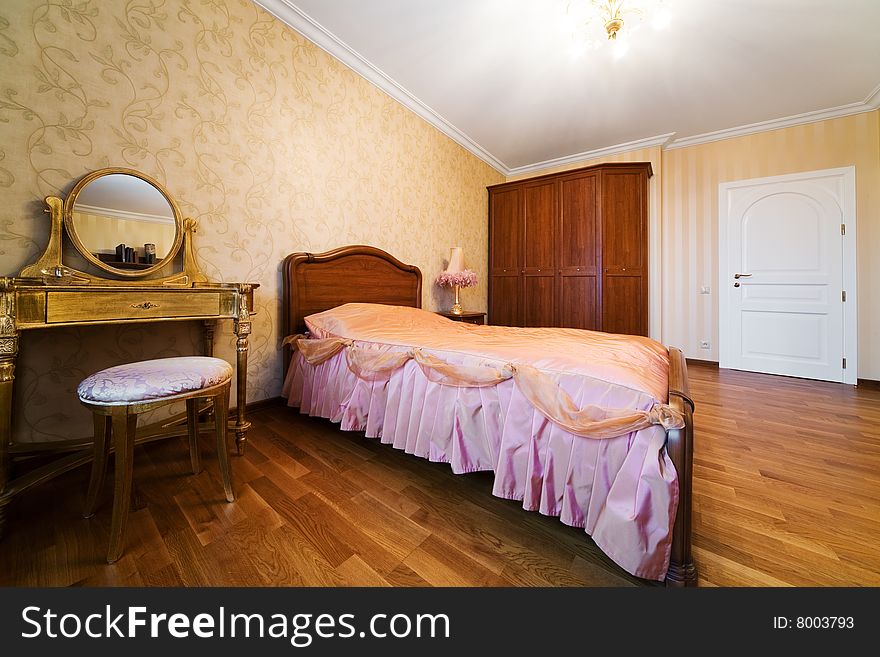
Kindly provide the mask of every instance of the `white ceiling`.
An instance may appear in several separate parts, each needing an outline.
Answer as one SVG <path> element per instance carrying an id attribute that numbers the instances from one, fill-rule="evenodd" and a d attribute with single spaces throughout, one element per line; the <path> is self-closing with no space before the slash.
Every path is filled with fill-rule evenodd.
<path id="1" fill-rule="evenodd" d="M 81 189 L 76 200 L 76 207 L 86 206 L 95 210 L 106 210 L 164 219 L 174 220 L 173 209 L 163 194 L 150 183 L 132 175 L 115 173 L 94 179 Z"/>
<path id="2" fill-rule="evenodd" d="M 880 105 L 880 0 L 663 0 L 672 17 L 667 29 L 656 31 L 644 20 L 633 35 L 627 55 L 616 59 L 608 41 L 597 40 L 598 48 L 573 57 L 570 11 L 585 0 L 255 0 L 500 170 L 509 173 L 605 152 L 630 142 L 683 144 L 735 134 L 731 129 L 752 125 L 751 131 L 873 109 Z"/>

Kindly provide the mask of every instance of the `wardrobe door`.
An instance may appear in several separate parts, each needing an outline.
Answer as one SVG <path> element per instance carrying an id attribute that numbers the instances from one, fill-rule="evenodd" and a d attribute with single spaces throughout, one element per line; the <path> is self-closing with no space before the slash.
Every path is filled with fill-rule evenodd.
<path id="1" fill-rule="evenodd" d="M 522 310 L 522 326 L 531 327 L 546 327 L 555 326 L 555 264 L 557 200 L 556 195 L 557 184 L 555 180 L 526 184 L 523 188 L 524 204 L 523 287 Z"/>
<path id="2" fill-rule="evenodd" d="M 489 202 L 489 269 L 490 273 L 489 290 L 489 323 L 497 325 L 518 326 L 522 323 L 522 299 L 521 270 L 522 266 L 523 228 L 522 186 L 490 191 Z"/>
<path id="3" fill-rule="evenodd" d="M 560 210 L 557 234 L 557 326 L 564 327 L 599 330 L 601 326 L 599 315 L 599 279 L 601 248 L 599 197 L 599 173 L 593 172 L 565 178 L 560 181 Z"/>
<path id="4" fill-rule="evenodd" d="M 607 169 L 602 172 L 601 192 L 602 214 L 602 330 L 606 332 L 647 335 L 647 171 L 643 169 Z"/>

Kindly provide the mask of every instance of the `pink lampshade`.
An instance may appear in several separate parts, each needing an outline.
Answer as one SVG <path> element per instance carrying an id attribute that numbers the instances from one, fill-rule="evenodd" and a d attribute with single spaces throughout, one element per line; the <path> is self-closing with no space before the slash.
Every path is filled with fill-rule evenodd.
<path id="1" fill-rule="evenodd" d="M 465 269 L 464 264 L 462 249 L 461 247 L 452 247 L 450 254 L 449 263 L 445 271 L 451 273 L 457 273 L 462 271 Z"/>

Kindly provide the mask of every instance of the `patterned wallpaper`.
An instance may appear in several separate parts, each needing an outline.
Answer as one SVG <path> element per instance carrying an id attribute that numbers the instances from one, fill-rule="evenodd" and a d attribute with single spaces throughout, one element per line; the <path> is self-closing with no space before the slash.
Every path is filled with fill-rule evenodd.
<path id="1" fill-rule="evenodd" d="M 487 229 L 485 185 L 502 182 L 504 177 L 248 0 L 52 0 L 5 0 L 0 11 L 0 275 L 15 274 L 42 251 L 48 235 L 42 200 L 47 195 L 65 195 L 83 174 L 108 165 L 139 169 L 164 183 L 185 214 L 200 222 L 195 244 L 203 269 L 214 280 L 260 282 L 248 373 L 250 400 L 279 395 L 281 366 L 279 355 L 280 263 L 292 251 L 321 251 L 352 243 L 369 243 L 423 269 L 425 306 L 435 308 L 450 305 L 449 293 L 431 284 L 453 245 L 463 245 L 468 265 L 477 270 L 482 285 L 462 292 L 465 307 L 485 310 Z M 147 325 L 38 330 L 24 334 L 16 376 L 14 436 L 22 442 L 87 436 L 91 429 L 89 414 L 76 403 L 74 388 L 82 377 L 100 367 L 136 359 L 198 352 L 201 328 L 188 322 L 154 327 Z M 234 342 L 228 325 L 216 337 L 216 354 L 234 362 Z"/>

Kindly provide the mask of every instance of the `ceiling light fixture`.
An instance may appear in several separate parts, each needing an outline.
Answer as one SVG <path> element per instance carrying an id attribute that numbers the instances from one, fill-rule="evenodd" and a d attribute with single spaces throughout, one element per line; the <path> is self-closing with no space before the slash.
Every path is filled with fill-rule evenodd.
<path id="1" fill-rule="evenodd" d="M 604 23 L 604 26 L 609 40 L 616 40 L 618 34 L 625 22 L 624 17 L 632 14 L 641 15 L 642 11 L 630 3 L 629 5 L 623 0 L 591 0 L 591 4 L 597 9 Z"/>
<path id="2" fill-rule="evenodd" d="M 628 50 L 630 41 L 646 19 L 657 30 L 665 28 L 670 22 L 669 4 L 673 0 L 569 0 L 567 13 L 571 22 L 572 57 L 577 57 L 587 50 L 600 50 L 603 42 L 612 44 L 611 50 L 615 58 L 621 57 Z"/>

